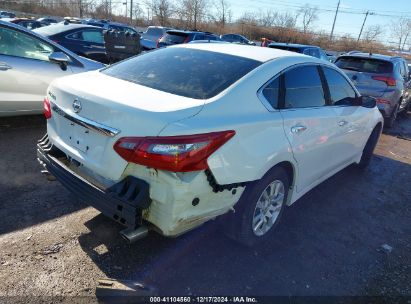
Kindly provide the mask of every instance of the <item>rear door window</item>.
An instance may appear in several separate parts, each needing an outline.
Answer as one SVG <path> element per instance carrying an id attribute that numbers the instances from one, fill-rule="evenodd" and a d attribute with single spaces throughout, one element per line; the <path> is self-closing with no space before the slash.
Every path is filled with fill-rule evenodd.
<path id="1" fill-rule="evenodd" d="M 323 67 L 324 74 L 329 88 L 331 100 L 332 105 L 352 105 L 352 102 L 356 95 L 355 91 L 345 78 L 340 73 L 333 69 L 325 67 Z"/>
<path id="2" fill-rule="evenodd" d="M 183 48 L 162 48 L 130 59 L 107 68 L 101 71 L 104 74 L 138 84 L 158 90 L 181 96 L 198 99 L 207 99 L 216 95 L 225 89 L 261 64 L 262 62 L 246 58 L 214 52 L 195 49 Z"/>
<path id="3" fill-rule="evenodd" d="M 319 75 L 317 66 L 309 65 L 305 65 L 294 68 L 284 73 L 285 89 L 285 108 L 296 108 L 317 107 L 326 105 L 321 79 Z"/>
<path id="4" fill-rule="evenodd" d="M 206 35 L 205 38 L 207 40 L 217 40 L 216 36 L 212 35 Z"/>
<path id="5" fill-rule="evenodd" d="M 205 39 L 205 35 L 203 34 L 196 34 L 193 40 L 204 40 Z"/>
<path id="6" fill-rule="evenodd" d="M 356 71 L 370 73 L 376 73 L 380 74 L 387 73 L 392 73 L 393 69 L 393 64 L 388 61 L 370 58 L 354 57 L 344 57 L 346 56 L 337 58 L 335 63 L 338 67 L 343 69 Z"/>
<path id="7" fill-rule="evenodd" d="M 104 44 L 104 39 L 101 31 L 91 30 L 84 30 L 82 33 L 82 37 L 84 41 L 94 43 Z"/>
<path id="8" fill-rule="evenodd" d="M 278 76 L 277 78 L 271 81 L 262 91 L 262 93 L 265 98 L 270 104 L 274 109 L 277 109 L 279 105 L 278 106 L 279 94 L 279 85 L 280 81 Z"/>

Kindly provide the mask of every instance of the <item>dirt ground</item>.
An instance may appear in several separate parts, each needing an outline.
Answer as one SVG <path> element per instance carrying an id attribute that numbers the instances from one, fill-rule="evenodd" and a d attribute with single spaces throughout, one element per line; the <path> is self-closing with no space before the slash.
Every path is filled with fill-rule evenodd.
<path id="1" fill-rule="evenodd" d="M 384 132 L 369 168 L 363 172 L 352 166 L 347 168 L 311 191 L 286 210 L 276 233 L 272 240 L 263 246 L 253 249 L 244 248 L 224 237 L 215 222 L 208 223 L 196 230 L 175 239 L 167 239 L 154 233 L 130 246 L 118 236 L 121 227 L 92 208 L 78 201 L 57 182 L 51 182 L 41 175 L 35 152 L 36 142 L 45 132 L 45 123 L 42 117 L 26 117 L 0 120 L 0 296 L 55 296 L 94 296 L 97 280 L 105 278 L 134 280 L 157 288 L 160 295 L 281 295 L 285 296 L 314 295 L 346 296 L 372 295 L 411 296 L 411 112 L 407 118 L 401 118 L 394 129 Z"/>

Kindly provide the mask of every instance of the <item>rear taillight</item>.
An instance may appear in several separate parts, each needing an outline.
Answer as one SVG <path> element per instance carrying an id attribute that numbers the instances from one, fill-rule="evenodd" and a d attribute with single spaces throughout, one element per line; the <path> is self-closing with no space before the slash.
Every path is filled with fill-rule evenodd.
<path id="1" fill-rule="evenodd" d="M 51 108 L 50 103 L 47 97 L 45 97 L 43 103 L 43 112 L 46 119 L 52 118 L 51 117 Z"/>
<path id="2" fill-rule="evenodd" d="M 207 158 L 231 138 L 235 135 L 235 131 L 224 131 L 220 132 L 182 136 L 152 137 L 128 137 L 120 138 L 114 145 L 114 150 L 126 161 L 142 165 L 153 168 L 175 172 L 185 172 L 203 170 L 208 168 Z"/>
<path id="3" fill-rule="evenodd" d="M 376 98 L 377 105 L 378 104 L 390 104 L 390 101 L 388 100 L 383 99 L 379 98 Z"/>
<path id="4" fill-rule="evenodd" d="M 183 43 L 188 43 L 190 38 L 190 36 L 187 36 L 182 43 L 185 44 Z"/>
<path id="5" fill-rule="evenodd" d="M 384 76 L 372 76 L 373 79 L 376 80 L 385 82 L 387 85 L 388 86 L 396 86 L 396 82 L 395 78 Z"/>
<path id="6" fill-rule="evenodd" d="M 162 35 L 158 40 L 157 38 L 156 44 L 156 48 L 159 48 L 159 44 L 160 40 L 164 37 Z"/>

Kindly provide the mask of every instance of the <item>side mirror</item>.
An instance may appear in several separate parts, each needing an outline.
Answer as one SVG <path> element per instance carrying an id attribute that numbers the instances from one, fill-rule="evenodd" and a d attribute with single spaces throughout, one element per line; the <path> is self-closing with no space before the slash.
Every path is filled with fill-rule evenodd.
<path id="1" fill-rule="evenodd" d="M 377 103 L 377 102 L 376 98 L 368 96 L 362 96 L 360 97 L 359 97 L 361 102 L 361 106 L 367 108 L 372 108 L 376 107 Z"/>
<path id="2" fill-rule="evenodd" d="M 65 53 L 61 52 L 54 52 L 48 56 L 49 60 L 49 61 L 60 65 L 60 66 L 64 71 L 67 70 L 67 65 L 70 60 L 70 59 Z"/>

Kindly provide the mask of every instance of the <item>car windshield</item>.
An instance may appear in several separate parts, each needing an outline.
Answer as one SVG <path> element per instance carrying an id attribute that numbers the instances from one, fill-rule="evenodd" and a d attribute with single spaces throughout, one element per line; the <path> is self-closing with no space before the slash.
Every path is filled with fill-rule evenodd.
<path id="1" fill-rule="evenodd" d="M 261 64 L 261 62 L 241 57 L 225 54 L 194 49 L 184 48 L 175 48 L 171 47 L 147 53 L 133 58 L 107 68 L 101 71 L 104 74 L 155 89 L 173 94 L 196 99 L 207 99 L 217 95 L 236 81 Z"/>
<path id="2" fill-rule="evenodd" d="M 339 57 L 335 63 L 339 68 L 343 69 L 356 71 L 370 73 L 390 73 L 393 71 L 393 67 L 392 63 L 384 60 L 375 59 L 371 58 L 351 57 Z"/>

